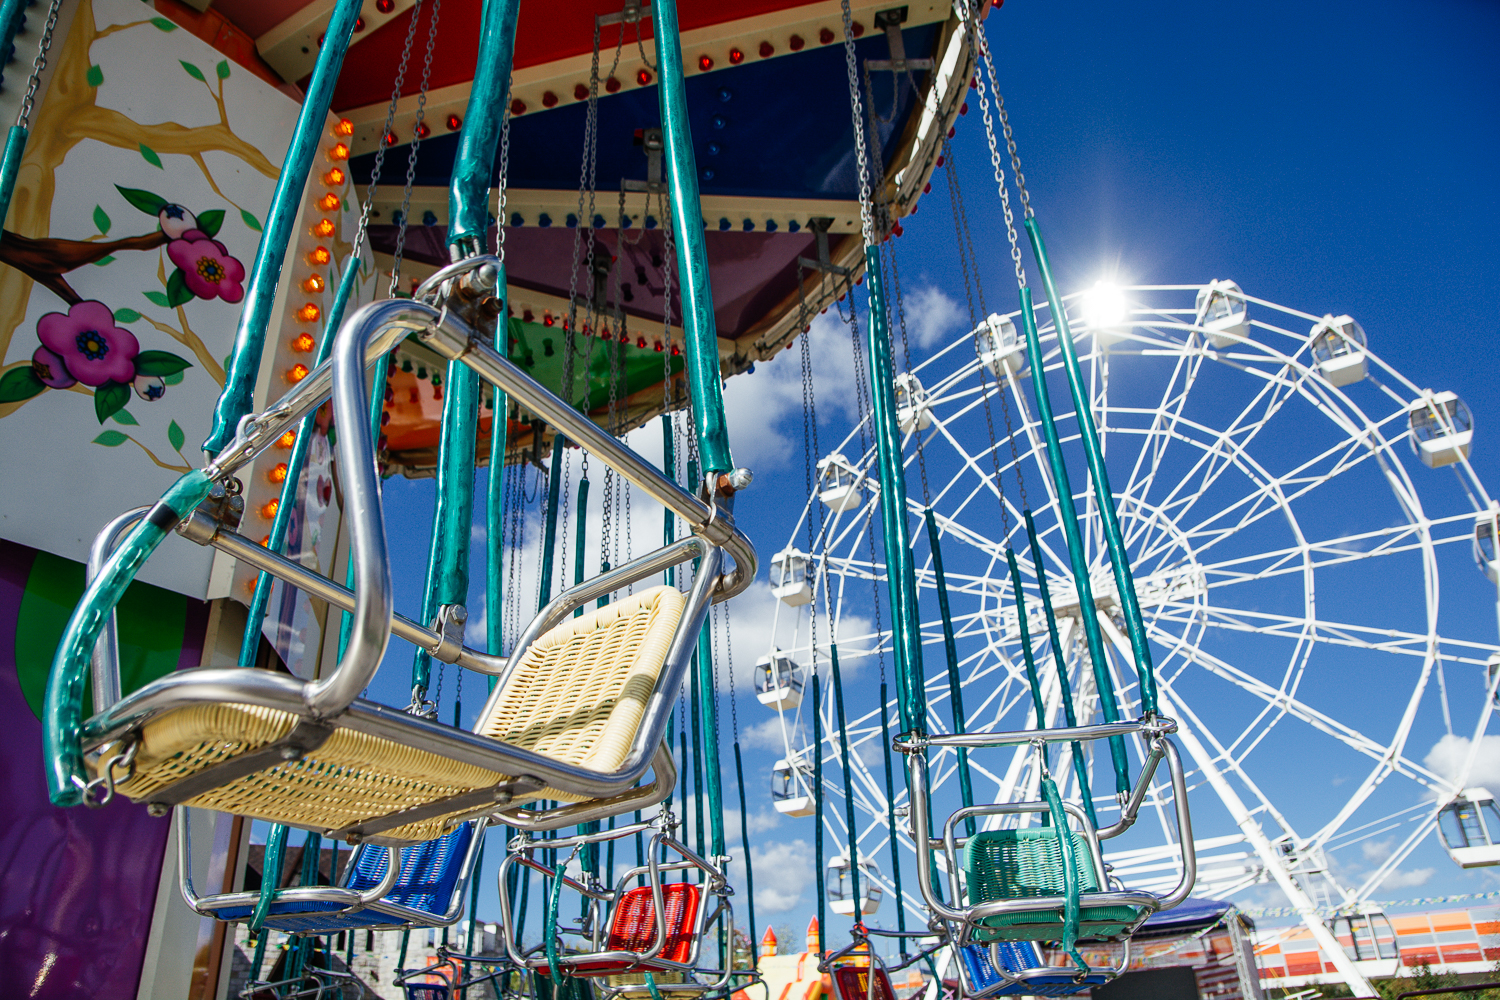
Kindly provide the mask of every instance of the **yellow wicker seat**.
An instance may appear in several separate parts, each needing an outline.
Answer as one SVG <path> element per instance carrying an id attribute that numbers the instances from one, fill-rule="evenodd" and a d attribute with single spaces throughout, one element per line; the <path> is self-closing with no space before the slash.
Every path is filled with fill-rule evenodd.
<path id="1" fill-rule="evenodd" d="M 621 766 L 629 753 L 686 603 L 679 591 L 659 585 L 556 626 L 532 643 L 511 671 L 476 728 L 477 734 L 565 763 L 608 774 Z M 269 767 L 197 795 L 184 804 L 299 826 L 330 831 L 511 780 L 509 776 L 347 728 L 337 728 L 325 742 L 300 758 Z M 300 718 L 291 712 L 234 703 L 176 707 L 150 719 L 143 727 L 131 778 L 116 785 L 117 790 L 136 801 L 207 768 L 286 738 Z M 493 804 L 427 818 L 382 832 L 382 842 L 418 842 L 438 837 L 468 816 L 493 810 Z M 578 802 L 586 797 L 560 789 L 540 788 L 528 797 Z M 91 765 L 98 774 L 118 749 L 114 748 Z"/>

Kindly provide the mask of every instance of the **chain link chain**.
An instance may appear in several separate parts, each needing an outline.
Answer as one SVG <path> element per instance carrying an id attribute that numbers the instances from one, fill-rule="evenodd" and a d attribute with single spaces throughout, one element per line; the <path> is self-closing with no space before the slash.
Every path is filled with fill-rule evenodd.
<path id="1" fill-rule="evenodd" d="M 33 63 L 31 72 L 16 123 L 20 128 L 29 128 L 29 119 L 34 106 L 35 98 L 40 82 L 40 77 L 47 64 L 47 58 L 52 42 L 60 10 L 61 0 L 52 0 Z"/>
<path id="2" fill-rule="evenodd" d="M 424 125 L 425 109 L 429 88 L 432 61 L 439 22 L 441 0 L 433 0 L 427 41 L 412 140 L 409 149 L 400 219 L 393 256 L 393 264 L 388 295 L 393 296 L 398 289 L 406 239 L 409 227 L 409 210 Z M 382 145 L 390 131 L 388 126 L 381 139 Z"/>
<path id="3" fill-rule="evenodd" d="M 841 0 L 841 6 L 847 74 L 856 149 L 857 171 L 862 236 L 865 246 L 873 246 L 875 242 L 874 222 L 871 204 L 871 184 L 864 126 L 864 115 L 858 80 L 857 64 L 852 23 L 852 17 L 849 0 Z"/>

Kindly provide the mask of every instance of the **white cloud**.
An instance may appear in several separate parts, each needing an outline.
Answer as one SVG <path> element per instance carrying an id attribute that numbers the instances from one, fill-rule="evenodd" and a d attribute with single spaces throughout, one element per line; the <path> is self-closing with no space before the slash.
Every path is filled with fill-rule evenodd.
<path id="1" fill-rule="evenodd" d="M 727 382 L 724 392 L 727 422 L 736 463 L 760 472 L 787 463 L 802 452 L 803 403 L 800 341 L 794 340 L 776 358 L 756 363 L 754 374 L 741 374 Z M 815 403 L 821 427 L 836 413 L 851 420 L 855 411 L 855 377 L 850 329 L 831 312 L 815 316 L 808 333 Z"/>
<path id="2" fill-rule="evenodd" d="M 1424 759 L 1424 765 L 1454 785 L 1461 783 L 1467 787 L 1482 787 L 1500 791 L 1500 735 L 1483 735 L 1466 779 L 1460 774 L 1468 759 L 1472 741 L 1466 737 L 1449 734 L 1440 738 Z"/>
<path id="3" fill-rule="evenodd" d="M 1436 869 L 1431 867 L 1408 870 L 1395 869 L 1380 882 L 1382 888 L 1391 889 L 1415 887 L 1426 884 L 1435 873 Z"/>
<path id="4" fill-rule="evenodd" d="M 772 841 L 763 845 L 752 845 L 751 856 L 755 874 L 755 905 L 759 911 L 777 913 L 789 911 L 800 903 L 806 890 L 818 891 L 812 861 L 814 849 L 804 840 L 799 838 L 788 842 Z M 737 856 L 731 867 L 734 885 L 746 885 L 743 861 Z"/>
<path id="5" fill-rule="evenodd" d="M 779 718 L 773 717 L 742 730 L 740 741 L 743 748 L 750 749 L 764 749 L 781 754 L 785 752 L 785 743 Z M 794 743 L 798 741 L 800 733 L 792 733 Z M 800 742 L 806 742 L 805 738 Z"/>
<path id="6" fill-rule="evenodd" d="M 924 348 L 930 348 L 944 339 L 947 334 L 962 326 L 965 319 L 957 302 L 936 286 L 928 285 L 919 288 L 905 296 L 906 313 L 918 345 Z"/>
<path id="7" fill-rule="evenodd" d="M 1378 863 L 1390 856 L 1394 845 L 1394 839 L 1387 839 L 1382 841 L 1368 840 L 1360 844 L 1362 855 L 1366 861 Z"/>

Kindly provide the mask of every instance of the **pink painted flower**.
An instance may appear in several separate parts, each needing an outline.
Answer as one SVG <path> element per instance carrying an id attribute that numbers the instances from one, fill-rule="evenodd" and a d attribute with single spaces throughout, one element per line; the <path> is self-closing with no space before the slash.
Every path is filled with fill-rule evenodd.
<path id="1" fill-rule="evenodd" d="M 129 331 L 116 326 L 110 309 L 101 302 L 90 300 L 72 305 L 67 313 L 48 313 L 39 320 L 37 330 L 39 339 L 45 348 L 60 359 L 68 374 L 83 384 L 98 387 L 110 381 L 128 384 L 136 378 L 134 360 L 139 351 L 138 339 Z"/>
<path id="2" fill-rule="evenodd" d="M 69 373 L 61 357 L 44 346 L 39 346 L 33 356 L 33 371 L 44 384 L 52 388 L 64 389 L 76 384 L 77 380 Z"/>
<path id="3" fill-rule="evenodd" d="M 183 272 L 187 288 L 200 299 L 222 298 L 226 302 L 239 302 L 243 296 L 244 267 L 238 260 L 228 254 L 225 246 L 195 229 L 186 231 L 180 239 L 174 239 L 167 247 L 168 256 Z"/>

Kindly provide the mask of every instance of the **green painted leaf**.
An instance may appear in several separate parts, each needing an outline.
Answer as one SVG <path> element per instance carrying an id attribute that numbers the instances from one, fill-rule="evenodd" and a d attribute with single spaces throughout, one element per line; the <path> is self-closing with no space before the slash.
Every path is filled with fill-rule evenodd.
<path id="1" fill-rule="evenodd" d="M 168 307 L 168 300 L 166 295 L 158 291 L 147 291 L 143 293 L 152 303 L 162 307 Z"/>
<path id="2" fill-rule="evenodd" d="M 240 209 L 242 219 L 247 226 L 258 232 L 262 231 L 262 225 L 255 216 L 245 209 Z"/>
<path id="3" fill-rule="evenodd" d="M 107 234 L 111 226 L 111 220 L 107 213 L 97 203 L 93 213 L 93 220 L 101 234 Z"/>
<path id="4" fill-rule="evenodd" d="M 111 263 L 117 258 L 111 255 L 93 262 L 95 266 L 105 266 Z"/>
<path id="5" fill-rule="evenodd" d="M 96 88 L 102 85 L 104 79 L 101 67 L 97 65 L 91 65 L 87 71 L 86 76 L 86 80 L 89 86 Z"/>
<path id="6" fill-rule="evenodd" d="M 172 386 L 179 384 L 183 381 L 184 377 L 183 373 L 177 371 L 177 373 L 161 376 L 165 385 Z"/>
<path id="7" fill-rule="evenodd" d="M 134 207 L 148 215 L 158 216 L 160 212 L 168 203 L 164 198 L 151 192 L 139 189 L 128 188 L 115 185 L 120 194 Z"/>
<path id="8" fill-rule="evenodd" d="M 99 444 L 106 447 L 115 447 L 123 443 L 129 439 L 127 435 L 119 431 L 113 430 L 107 430 L 93 439 L 93 443 Z"/>
<path id="9" fill-rule="evenodd" d="M 165 376 L 181 372 L 193 366 L 188 361 L 170 352 L 154 350 L 140 352 L 135 359 L 135 367 L 138 374 L 150 376 Z"/>
<path id="10" fill-rule="evenodd" d="M 222 226 L 225 215 L 225 211 L 221 209 L 216 209 L 197 214 L 198 229 L 210 238 L 216 236 Z"/>
<path id="11" fill-rule="evenodd" d="M 141 314 L 134 310 L 125 308 L 114 311 L 114 318 L 117 323 L 128 323 L 137 321 L 141 318 Z"/>
<path id="12" fill-rule="evenodd" d="M 183 271 L 179 267 L 169 277 L 166 288 L 167 303 L 169 307 L 177 307 L 191 301 L 194 297 L 192 291 L 187 287 Z"/>
<path id="13" fill-rule="evenodd" d="M 138 146 L 141 153 L 147 162 L 160 169 L 164 169 L 163 165 L 158 155 L 149 147 L 143 143 Z"/>
<path id="14" fill-rule="evenodd" d="M 153 19 L 149 22 L 164 32 L 170 32 L 177 29 L 177 25 L 173 22 L 164 18 L 158 17 Z"/>
<path id="15" fill-rule="evenodd" d="M 138 420 L 127 410 L 121 409 L 112 414 L 112 419 L 123 425 L 132 426 L 139 426 Z"/>
<path id="16" fill-rule="evenodd" d="M 183 447 L 185 443 L 185 433 L 174 419 L 169 425 L 168 432 L 168 439 L 174 450 L 180 451 Z"/>
<path id="17" fill-rule="evenodd" d="M 215 71 L 218 78 L 222 80 L 228 78 L 231 72 L 229 64 L 227 60 L 222 60 L 215 66 Z"/>
<path id="18" fill-rule="evenodd" d="M 110 416 L 122 409 L 129 402 L 131 391 L 128 385 L 110 380 L 96 389 L 94 395 L 95 408 L 99 423 L 103 424 Z"/>
<path id="19" fill-rule="evenodd" d="M 37 395 L 47 388 L 29 364 L 10 370 L 0 377 L 0 403 L 12 403 L 22 401 Z"/>
<path id="20" fill-rule="evenodd" d="M 201 82 L 207 82 L 202 70 L 195 65 L 183 60 L 178 60 L 188 74 Z"/>

